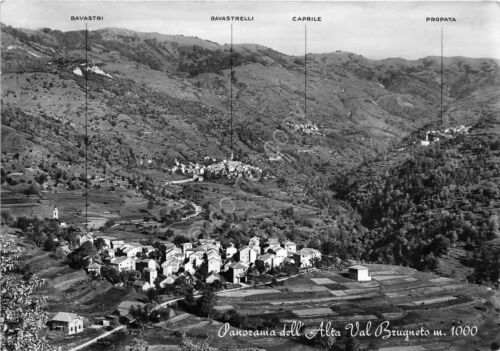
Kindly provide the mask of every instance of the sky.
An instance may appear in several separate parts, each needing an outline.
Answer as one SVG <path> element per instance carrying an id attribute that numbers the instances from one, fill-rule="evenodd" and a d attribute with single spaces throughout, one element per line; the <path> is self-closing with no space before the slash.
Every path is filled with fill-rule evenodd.
<path id="1" fill-rule="evenodd" d="M 260 44 L 290 55 L 304 55 L 304 22 L 292 22 L 292 16 L 322 17 L 322 22 L 307 22 L 307 53 L 325 53 L 339 50 L 357 53 L 366 57 L 376 59 L 395 57 L 414 59 L 432 55 L 440 55 L 440 33 L 443 26 L 445 56 L 489 57 L 500 59 L 500 3 L 481 1 L 443 1 L 439 2 L 423 1 L 224 1 L 41 1 L 2 0 L 0 18 L 2 23 L 16 27 L 35 29 L 46 27 L 62 30 L 79 30 L 85 28 L 85 22 L 70 22 L 70 16 L 96 15 L 105 17 L 103 22 L 88 22 L 89 30 L 112 27 L 129 29 L 144 32 L 157 32 L 165 34 L 181 34 L 211 40 L 221 44 L 230 42 L 230 22 L 210 22 L 210 16 L 254 16 L 254 22 L 233 22 L 233 42 Z M 426 17 L 455 17 L 457 22 L 441 23 L 426 22 Z"/>

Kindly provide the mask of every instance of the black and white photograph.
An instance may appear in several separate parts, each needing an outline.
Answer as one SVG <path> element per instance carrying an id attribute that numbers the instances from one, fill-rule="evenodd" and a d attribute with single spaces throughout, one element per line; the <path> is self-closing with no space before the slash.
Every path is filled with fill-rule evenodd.
<path id="1" fill-rule="evenodd" d="M 493 1 L 296 1 L 232 0 L 178 1 L 4 0 L 0 2 L 1 122 L 0 351 L 500 351 L 500 3 Z"/>

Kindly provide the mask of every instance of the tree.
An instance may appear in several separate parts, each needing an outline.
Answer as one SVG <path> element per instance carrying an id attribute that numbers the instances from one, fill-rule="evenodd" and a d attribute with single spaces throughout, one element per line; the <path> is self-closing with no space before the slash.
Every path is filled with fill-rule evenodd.
<path id="1" fill-rule="evenodd" d="M 149 345 L 145 340 L 137 338 L 134 338 L 131 346 L 127 346 L 126 349 L 128 351 L 146 351 L 149 349 Z"/>
<path id="2" fill-rule="evenodd" d="M 104 239 L 102 238 L 98 238 L 94 240 L 94 245 L 97 250 L 99 250 L 103 249 L 106 245 L 106 243 Z"/>
<path id="3" fill-rule="evenodd" d="M 68 264 L 73 268 L 78 269 L 83 268 L 87 262 L 87 258 L 93 258 L 96 253 L 95 247 L 91 241 L 86 241 L 77 249 L 68 255 L 67 260 Z"/>
<path id="4" fill-rule="evenodd" d="M 35 177 L 35 180 L 41 185 L 45 182 L 46 182 L 48 178 L 46 173 L 41 173 Z"/>
<path id="5" fill-rule="evenodd" d="M 149 210 L 153 209 L 155 205 L 155 203 L 153 199 L 149 199 L 147 207 Z"/>
<path id="6" fill-rule="evenodd" d="M 48 237 L 44 244 L 44 248 L 45 250 L 50 252 L 55 250 L 56 246 L 56 244 L 52 238 L 53 237 Z"/>
<path id="7" fill-rule="evenodd" d="M 346 343 L 346 346 L 345 350 L 348 351 L 361 351 L 361 347 L 359 341 L 355 338 L 350 336 Z"/>
<path id="8" fill-rule="evenodd" d="M 198 310 L 199 310 L 202 316 L 209 317 L 213 314 L 214 308 L 217 302 L 217 296 L 215 292 L 210 286 L 206 286 L 203 291 L 203 293 L 201 299 L 200 297 Z"/>
<path id="9" fill-rule="evenodd" d="M 154 301 L 158 301 L 158 292 L 155 288 L 151 288 L 147 290 L 146 295 L 148 299 L 152 302 Z"/>
<path id="10" fill-rule="evenodd" d="M 2 294 L 0 314 L 2 321 L 2 350 L 12 351 L 39 350 L 49 351 L 55 349 L 49 346 L 44 336 L 45 328 L 45 323 L 48 315 L 43 306 L 43 302 L 42 298 L 34 294 L 35 290 L 42 285 L 42 281 L 33 275 L 27 276 L 20 279 L 18 274 L 16 274 L 16 269 L 21 252 L 13 240 L 3 240 L 0 243 L 0 254 L 2 258 L 0 281 L 0 285 L 2 288 Z"/>
<path id="11" fill-rule="evenodd" d="M 189 239 L 181 235 L 176 235 L 173 240 L 172 243 L 176 245 L 176 246 L 180 246 L 181 244 L 189 242 Z"/>
<path id="12" fill-rule="evenodd" d="M 102 266 L 101 269 L 101 275 L 108 280 L 113 284 L 116 284 L 120 282 L 121 281 L 120 276 L 117 270 L 114 268 L 106 266 Z"/>
<path id="13" fill-rule="evenodd" d="M 180 347 L 181 351 L 215 351 L 218 349 L 217 348 L 210 346 L 212 339 L 211 337 L 208 337 L 204 340 L 198 342 L 191 338 L 187 337 L 186 333 L 182 331 L 182 340 L 181 345 Z"/>
<path id="14" fill-rule="evenodd" d="M 9 225 L 9 226 L 13 224 L 14 220 L 14 219 L 9 211 L 4 211 L 2 212 L 1 213 L 1 222 L 2 226 L 4 224 Z"/>
<path id="15" fill-rule="evenodd" d="M 39 191 L 38 186 L 34 185 L 36 184 L 32 184 L 24 191 L 25 195 L 29 196 L 30 195 L 39 195 Z"/>

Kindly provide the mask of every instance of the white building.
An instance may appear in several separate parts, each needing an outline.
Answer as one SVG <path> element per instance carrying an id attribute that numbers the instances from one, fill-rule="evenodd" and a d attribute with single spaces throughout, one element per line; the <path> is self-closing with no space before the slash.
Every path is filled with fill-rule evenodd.
<path id="1" fill-rule="evenodd" d="M 240 283 L 242 278 L 244 278 L 246 273 L 247 267 L 244 265 L 240 263 L 233 263 L 229 265 L 229 268 L 231 275 L 232 282 L 235 284 L 239 284 Z"/>
<path id="2" fill-rule="evenodd" d="M 73 313 L 59 312 L 48 322 L 50 330 L 55 331 L 59 331 L 65 334 L 70 335 L 77 333 L 83 332 L 83 317 Z"/>
<path id="3" fill-rule="evenodd" d="M 226 248 L 226 258 L 230 258 L 234 256 L 238 251 L 232 242 L 229 247 Z"/>
<path id="4" fill-rule="evenodd" d="M 221 268 L 222 262 L 220 258 L 221 257 L 214 256 L 210 256 L 212 257 L 207 258 L 207 263 L 208 267 L 207 270 L 210 274 L 212 272 L 219 273 Z"/>
<path id="5" fill-rule="evenodd" d="M 296 245 L 295 243 L 290 241 L 286 241 L 284 244 L 284 247 L 288 253 L 296 253 Z"/>
<path id="6" fill-rule="evenodd" d="M 135 270 L 135 260 L 134 258 L 126 257 L 115 257 L 117 258 L 113 258 L 110 262 L 111 267 L 112 266 L 120 272 L 123 271 Z"/>
<path id="7" fill-rule="evenodd" d="M 248 246 L 244 246 L 239 249 L 239 261 L 243 263 L 253 263 L 256 261 L 257 257 L 257 252 L 249 247 Z"/>
<path id="8" fill-rule="evenodd" d="M 275 263 L 276 255 L 272 253 L 265 253 L 257 258 L 256 263 L 256 265 L 262 268 L 268 269 L 272 269 L 275 265 Z"/>
<path id="9" fill-rule="evenodd" d="M 349 277 L 354 280 L 361 281 L 371 281 L 371 276 L 369 273 L 369 268 L 361 265 L 355 265 L 350 267 L 349 268 Z"/>
<path id="10" fill-rule="evenodd" d="M 174 284 L 178 277 L 175 275 L 169 275 L 163 280 L 159 283 L 160 287 L 163 288 L 167 285 L 171 285 Z"/>
<path id="11" fill-rule="evenodd" d="M 88 233 L 80 236 L 77 236 L 78 240 L 79 240 L 79 244 L 80 246 L 84 243 L 88 241 L 90 241 L 92 244 L 94 241 L 93 233 L 91 232 Z"/>
<path id="12" fill-rule="evenodd" d="M 156 269 L 146 268 L 145 268 L 143 272 L 144 276 L 144 279 L 149 283 L 150 287 L 155 287 L 155 285 L 154 283 L 158 275 Z"/>
<path id="13" fill-rule="evenodd" d="M 273 250 L 276 256 L 273 263 L 275 265 L 273 266 L 278 266 L 282 265 L 284 261 L 287 257 L 288 255 L 287 250 L 281 247 L 276 248 L 278 249 Z"/>
<path id="14" fill-rule="evenodd" d="M 138 253 L 141 253 L 142 251 L 142 245 L 141 247 L 128 245 L 127 244 L 121 247 L 122 254 L 123 253 L 125 256 L 130 257 L 136 257 Z"/>
<path id="15" fill-rule="evenodd" d="M 301 268 L 310 267 L 313 265 L 315 259 L 321 260 L 321 254 L 318 250 L 311 248 L 303 248 L 296 253 L 295 256 L 297 256 Z"/>

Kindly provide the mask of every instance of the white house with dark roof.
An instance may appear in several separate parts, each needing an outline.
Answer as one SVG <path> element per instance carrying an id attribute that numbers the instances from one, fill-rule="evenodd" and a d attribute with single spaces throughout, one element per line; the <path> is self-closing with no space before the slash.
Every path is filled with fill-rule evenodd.
<path id="1" fill-rule="evenodd" d="M 54 317 L 49 320 L 48 325 L 50 330 L 54 331 L 58 331 L 68 335 L 79 333 L 83 331 L 83 317 L 80 316 L 74 313 L 62 312 L 58 312 Z"/>

